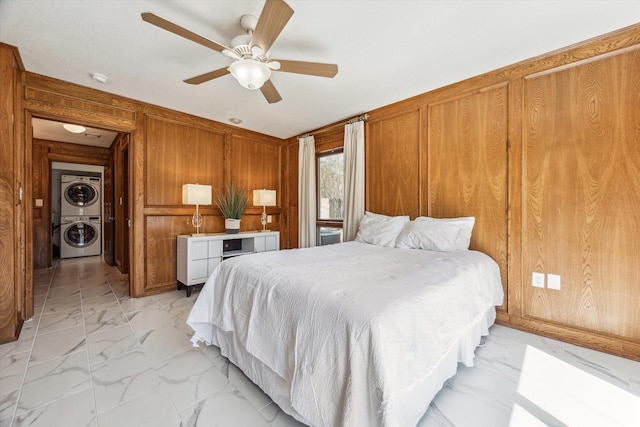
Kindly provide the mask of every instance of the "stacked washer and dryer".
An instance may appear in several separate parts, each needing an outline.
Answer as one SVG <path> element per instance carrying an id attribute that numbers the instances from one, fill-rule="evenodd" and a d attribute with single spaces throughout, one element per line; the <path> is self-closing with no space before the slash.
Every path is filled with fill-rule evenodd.
<path id="1" fill-rule="evenodd" d="M 101 178 L 91 176 L 61 175 L 61 239 L 60 258 L 67 258 L 100 255 L 102 246 L 101 237 Z"/>

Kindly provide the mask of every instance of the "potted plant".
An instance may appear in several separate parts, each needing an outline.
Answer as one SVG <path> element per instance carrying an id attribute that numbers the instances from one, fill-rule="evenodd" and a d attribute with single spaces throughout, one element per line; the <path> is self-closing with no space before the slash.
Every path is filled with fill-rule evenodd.
<path id="1" fill-rule="evenodd" d="M 225 232 L 229 234 L 234 234 L 239 232 L 240 226 L 240 221 L 248 205 L 248 200 L 246 190 L 231 183 L 231 185 L 226 185 L 224 192 L 216 189 L 216 205 L 220 210 L 225 219 Z"/>

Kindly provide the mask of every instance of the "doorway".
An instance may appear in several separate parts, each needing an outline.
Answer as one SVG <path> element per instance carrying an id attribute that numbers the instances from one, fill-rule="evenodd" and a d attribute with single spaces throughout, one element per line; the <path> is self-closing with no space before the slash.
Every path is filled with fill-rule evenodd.
<path id="1" fill-rule="evenodd" d="M 129 177 L 128 144 L 130 133 L 91 127 L 90 123 L 82 122 L 83 135 L 68 135 L 73 140 L 64 140 L 66 135 L 57 137 L 50 134 L 51 129 L 44 133 L 41 132 L 43 127 L 62 129 L 63 124 L 69 124 L 64 117 L 37 117 L 27 113 L 27 123 L 32 123 L 27 134 L 27 146 L 31 148 L 32 171 L 30 180 L 33 191 L 32 222 L 31 254 L 34 268 L 49 267 L 54 256 L 53 243 L 53 232 L 60 219 L 52 217 L 53 193 L 53 162 L 75 165 L 79 164 L 100 169 L 103 184 L 102 191 L 102 258 L 110 265 L 116 264 L 122 273 L 129 273 L 129 229 L 122 227 L 119 231 L 115 224 L 118 219 L 118 213 L 114 212 L 116 184 L 120 190 L 122 208 L 120 213 L 123 223 L 130 218 L 128 198 Z M 33 309 L 33 291 L 28 289 L 26 305 Z M 116 260 L 115 249 L 118 245 L 122 248 L 121 253 L 122 258 Z M 123 146 L 126 156 L 117 156 L 118 149 L 123 150 Z M 77 139 L 82 137 L 87 138 L 87 143 Z M 48 265 L 41 266 L 43 258 Z M 33 289 L 33 282 L 26 284 Z"/>

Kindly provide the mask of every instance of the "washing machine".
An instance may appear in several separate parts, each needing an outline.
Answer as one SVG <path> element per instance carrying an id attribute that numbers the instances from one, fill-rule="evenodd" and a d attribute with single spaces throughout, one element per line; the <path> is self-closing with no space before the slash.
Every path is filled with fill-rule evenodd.
<path id="1" fill-rule="evenodd" d="M 101 178 L 97 177 L 70 175 L 61 175 L 61 216 L 101 216 Z"/>
<path id="2" fill-rule="evenodd" d="M 61 239 L 60 258 L 69 258 L 99 255 L 101 254 L 101 218 L 97 216 L 63 216 L 61 219 Z"/>

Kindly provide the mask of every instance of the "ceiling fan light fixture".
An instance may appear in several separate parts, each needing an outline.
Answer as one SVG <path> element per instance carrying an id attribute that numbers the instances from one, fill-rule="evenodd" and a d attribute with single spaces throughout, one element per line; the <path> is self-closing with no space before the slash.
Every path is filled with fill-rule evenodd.
<path id="1" fill-rule="evenodd" d="M 240 84 L 242 86 L 248 89 L 253 90 L 261 88 L 268 79 L 269 81 L 271 74 L 271 70 L 266 64 L 256 60 L 248 58 L 245 58 L 237 61 L 231 64 L 228 69 L 231 74 Z"/>

